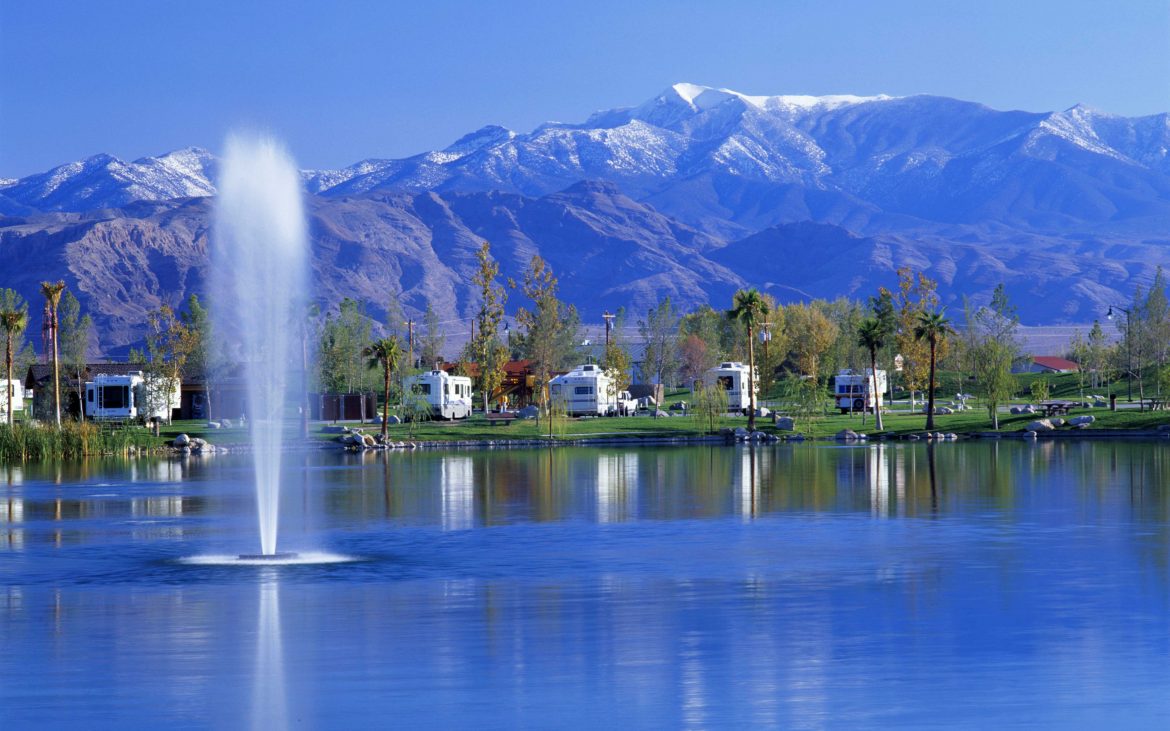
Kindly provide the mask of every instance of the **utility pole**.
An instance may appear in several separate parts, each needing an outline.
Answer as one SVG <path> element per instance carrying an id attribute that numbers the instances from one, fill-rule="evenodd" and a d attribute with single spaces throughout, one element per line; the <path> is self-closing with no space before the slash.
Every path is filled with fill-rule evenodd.
<path id="1" fill-rule="evenodd" d="M 404 323 L 408 328 L 408 368 L 412 369 L 414 368 L 413 349 L 413 320 L 411 319 Z"/>
<path id="2" fill-rule="evenodd" d="M 1132 403 L 1132 378 L 1133 374 L 1132 353 L 1131 319 L 1131 313 L 1129 309 L 1115 305 L 1110 307 L 1107 313 L 1107 319 L 1114 320 L 1113 310 L 1117 310 L 1125 314 L 1126 363 L 1127 391 L 1127 400 Z"/>
<path id="3" fill-rule="evenodd" d="M 608 360 L 611 338 L 611 332 L 616 315 L 606 310 L 602 316 L 605 322 L 605 352 Z"/>

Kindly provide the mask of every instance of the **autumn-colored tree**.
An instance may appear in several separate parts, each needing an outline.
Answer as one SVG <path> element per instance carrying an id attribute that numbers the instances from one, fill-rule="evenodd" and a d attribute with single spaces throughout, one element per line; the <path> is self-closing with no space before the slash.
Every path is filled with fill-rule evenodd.
<path id="1" fill-rule="evenodd" d="M 897 289 L 891 293 L 883 288 L 879 292 L 879 299 L 889 294 L 897 317 L 897 328 L 895 334 L 896 348 L 903 358 L 903 376 L 905 386 L 911 393 L 912 403 L 914 392 L 924 390 L 928 382 L 931 361 L 928 343 L 914 337 L 920 314 L 938 308 L 937 283 L 920 272 L 916 272 L 908 266 L 897 269 L 898 282 Z M 936 358 L 942 358 L 947 352 L 947 340 L 936 343 Z"/>

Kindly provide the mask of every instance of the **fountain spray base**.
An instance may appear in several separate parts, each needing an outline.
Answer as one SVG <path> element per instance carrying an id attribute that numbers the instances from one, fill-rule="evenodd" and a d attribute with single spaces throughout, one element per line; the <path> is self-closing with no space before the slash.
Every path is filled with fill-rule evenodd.
<path id="1" fill-rule="evenodd" d="M 298 553 L 292 552 L 279 552 L 270 554 L 239 554 L 238 560 L 255 561 L 286 561 L 295 560 L 300 557 Z"/>

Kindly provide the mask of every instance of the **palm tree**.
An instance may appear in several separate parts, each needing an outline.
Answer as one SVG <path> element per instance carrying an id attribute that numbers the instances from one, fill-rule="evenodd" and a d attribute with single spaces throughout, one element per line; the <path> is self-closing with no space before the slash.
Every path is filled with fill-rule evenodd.
<path id="1" fill-rule="evenodd" d="M 13 309 L 0 310 L 0 325 L 6 333 L 6 354 L 5 358 L 6 374 L 6 386 L 7 422 L 10 428 L 13 424 L 13 400 L 14 396 L 12 384 L 13 352 L 15 338 L 23 332 L 27 325 L 27 309 L 23 307 Z"/>
<path id="2" fill-rule="evenodd" d="M 745 290 L 740 290 L 735 293 L 733 300 L 733 308 L 727 313 L 730 320 L 743 322 L 746 328 L 749 366 L 749 376 L 748 380 L 749 398 L 748 430 L 753 432 L 755 427 L 756 399 L 755 395 L 756 373 L 754 358 L 754 334 L 756 327 L 768 313 L 769 309 L 766 301 L 758 290 L 753 288 Z"/>
<path id="3" fill-rule="evenodd" d="M 391 337 L 377 340 L 372 343 L 363 350 L 363 354 L 369 358 L 369 367 L 382 367 L 384 375 L 384 404 L 381 431 L 384 443 L 387 439 L 388 433 L 388 427 L 391 375 L 397 368 L 402 355 L 401 341 L 395 335 Z"/>
<path id="4" fill-rule="evenodd" d="M 934 427 L 934 419 L 936 356 L 936 348 L 939 343 L 945 341 L 947 336 L 955 332 L 945 314 L 941 312 L 921 312 L 918 316 L 918 321 L 914 329 L 914 336 L 916 340 L 927 340 L 930 347 L 930 356 L 927 415 L 925 428 L 931 431 Z"/>
<path id="5" fill-rule="evenodd" d="M 46 282 L 41 282 L 41 293 L 46 299 L 48 318 L 48 327 L 52 343 L 53 383 L 56 425 L 59 429 L 61 425 L 60 390 L 58 342 L 58 325 L 57 310 L 66 284 L 60 280 L 56 283 Z"/>
<path id="6" fill-rule="evenodd" d="M 877 387 L 876 370 L 876 354 L 878 349 L 884 347 L 887 333 L 881 322 L 876 318 L 866 318 L 859 324 L 857 332 L 857 344 L 861 347 L 867 349 L 870 355 L 871 365 L 872 389 L 870 394 L 874 400 L 874 408 L 876 427 L 879 431 L 884 430 L 883 420 L 880 405 L 880 394 Z"/>

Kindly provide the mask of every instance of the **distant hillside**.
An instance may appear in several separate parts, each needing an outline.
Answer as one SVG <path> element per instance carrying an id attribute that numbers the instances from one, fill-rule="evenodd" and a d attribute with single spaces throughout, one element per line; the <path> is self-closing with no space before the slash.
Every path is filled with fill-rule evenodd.
<path id="1" fill-rule="evenodd" d="M 376 317 L 390 297 L 400 297 L 409 312 L 420 313 L 429 301 L 445 319 L 467 317 L 477 306 L 469 282 L 475 246 L 489 239 L 506 275 L 519 279 L 533 252 L 548 258 L 561 280 L 563 295 L 591 319 L 620 305 L 639 313 L 667 293 L 681 306 L 726 303 L 737 286 L 759 286 L 783 299 L 870 295 L 904 263 L 929 272 L 953 307 L 967 294 L 980 301 L 1003 280 L 1027 323 L 1088 322 L 1150 280 L 1158 264 L 1170 264 L 1170 119 L 1166 114 L 1130 120 L 1079 107 L 1056 113 L 1007 112 L 948 98 L 754 96 L 679 83 L 639 106 L 602 111 L 580 124 L 550 123 L 524 134 L 492 126 L 470 133 L 447 148 L 400 160 L 368 160 L 338 171 L 305 171 L 319 300 L 329 305 L 348 295 L 368 301 Z M 139 339 L 145 311 L 203 289 L 216 160 L 208 151 L 188 149 L 127 163 L 103 154 L 19 180 L 0 180 L 0 286 L 14 286 L 33 300 L 40 280 L 64 277 L 94 315 L 105 342 L 118 347 Z"/>

